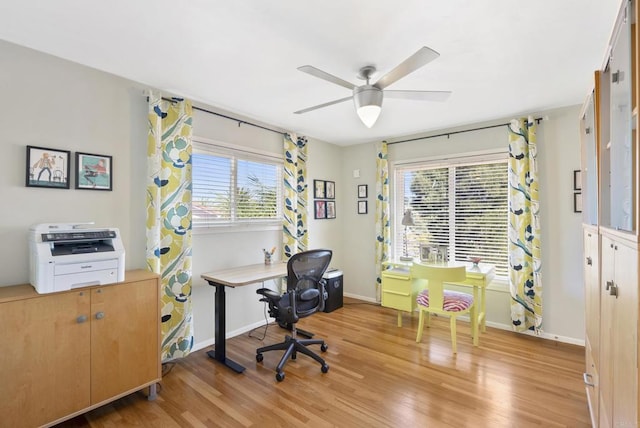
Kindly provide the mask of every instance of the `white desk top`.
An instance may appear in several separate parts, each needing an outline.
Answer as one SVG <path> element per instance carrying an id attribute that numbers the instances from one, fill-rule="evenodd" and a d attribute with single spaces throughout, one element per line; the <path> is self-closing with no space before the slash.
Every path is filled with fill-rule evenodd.
<path id="1" fill-rule="evenodd" d="M 410 266 L 414 263 L 421 263 L 425 265 L 449 267 L 462 266 L 466 266 L 467 276 L 472 277 L 476 276 L 489 278 L 489 282 L 495 275 L 495 266 L 487 263 L 480 263 L 476 266 L 470 262 L 460 262 L 456 261 L 449 262 L 431 263 L 421 262 L 417 259 L 414 261 L 408 261 L 390 260 L 382 263 L 383 266 L 388 266 L 396 268 L 404 268 L 408 271 L 410 270 Z"/>
<path id="2" fill-rule="evenodd" d="M 215 271 L 202 274 L 201 278 L 214 283 L 232 287 L 242 286 L 282 277 L 287 276 L 287 263 L 283 262 L 275 262 L 269 265 L 263 263 L 251 265 L 242 266 Z"/>

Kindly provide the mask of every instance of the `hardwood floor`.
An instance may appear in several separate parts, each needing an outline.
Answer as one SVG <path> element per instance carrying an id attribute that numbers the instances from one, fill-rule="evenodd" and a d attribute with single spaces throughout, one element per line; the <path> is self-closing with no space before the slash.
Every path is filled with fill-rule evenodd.
<path id="1" fill-rule="evenodd" d="M 265 352 L 262 364 L 255 361 L 255 348 L 281 341 L 286 331 L 271 324 L 263 341 L 243 335 L 227 340 L 227 354 L 248 369 L 241 375 L 209 359 L 204 348 L 175 363 L 163 378 L 157 401 L 148 402 L 142 393 L 136 393 L 62 424 L 57 427 L 277 427 L 281 426 L 362 427 L 589 427 L 590 423 L 582 374 L 584 370 L 584 348 L 490 328 L 480 336 L 480 347 L 472 347 L 468 323 L 458 321 L 458 355 L 451 355 L 448 318 L 433 318 L 419 345 L 415 341 L 418 316 L 404 317 L 402 329 L 396 326 L 396 311 L 346 298 L 344 307 L 328 314 L 320 313 L 301 320 L 297 325 L 326 340 L 330 348 L 323 355 L 330 367 L 328 374 L 322 374 L 318 363 L 302 354 L 285 366 L 286 380 L 277 383 L 274 370 L 283 352 Z M 265 328 L 260 328 L 251 334 L 261 337 Z"/>

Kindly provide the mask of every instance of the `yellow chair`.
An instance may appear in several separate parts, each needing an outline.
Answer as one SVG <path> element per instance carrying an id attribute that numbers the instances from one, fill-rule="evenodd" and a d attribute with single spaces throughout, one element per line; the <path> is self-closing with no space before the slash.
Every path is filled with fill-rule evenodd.
<path id="1" fill-rule="evenodd" d="M 416 342 L 421 342 L 426 313 L 428 327 L 431 313 L 449 316 L 450 320 L 451 337 L 453 353 L 457 354 L 456 339 L 456 319 L 458 315 L 470 314 L 472 338 L 477 336 L 477 321 L 473 296 L 469 294 L 445 289 L 443 283 L 448 282 L 460 282 L 466 280 L 466 269 L 463 265 L 454 267 L 426 265 L 414 263 L 411 269 L 411 276 L 416 280 L 425 282 L 426 288 L 421 291 L 416 299 L 419 311 L 419 323 Z"/>

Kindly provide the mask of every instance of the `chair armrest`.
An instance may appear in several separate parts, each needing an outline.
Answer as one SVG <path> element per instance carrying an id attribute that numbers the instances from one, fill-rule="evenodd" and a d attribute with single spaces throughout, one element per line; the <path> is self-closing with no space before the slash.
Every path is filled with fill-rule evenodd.
<path id="1" fill-rule="evenodd" d="M 280 300 L 282 296 L 278 293 L 270 289 L 266 288 L 261 288 L 256 290 L 256 293 L 262 295 L 270 300 L 276 302 Z"/>

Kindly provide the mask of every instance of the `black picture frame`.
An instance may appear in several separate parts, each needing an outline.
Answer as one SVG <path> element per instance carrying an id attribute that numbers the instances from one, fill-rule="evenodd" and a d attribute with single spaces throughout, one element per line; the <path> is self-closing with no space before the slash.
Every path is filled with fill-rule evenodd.
<path id="1" fill-rule="evenodd" d="M 335 182 L 331 181 L 325 181 L 325 198 L 328 199 L 335 199 Z"/>
<path id="2" fill-rule="evenodd" d="M 583 209 L 582 202 L 582 193 L 580 192 L 574 192 L 573 197 L 573 207 L 574 213 L 582 213 L 582 207 Z"/>
<path id="3" fill-rule="evenodd" d="M 329 219 L 335 219 L 336 217 L 336 202 L 334 201 L 326 201 L 326 218 Z"/>
<path id="4" fill-rule="evenodd" d="M 582 189 L 582 185 L 581 170 L 574 170 L 573 173 L 573 190 L 576 191 L 581 191 Z"/>
<path id="5" fill-rule="evenodd" d="M 368 202 L 365 200 L 361 200 L 357 201 L 357 213 L 360 214 L 367 214 L 368 210 Z"/>
<path id="6" fill-rule="evenodd" d="M 323 180 L 315 180 L 314 178 L 314 198 L 318 199 L 324 199 L 326 196 L 326 182 Z"/>
<path id="7" fill-rule="evenodd" d="M 79 190 L 93 190 L 112 191 L 113 173 L 113 167 L 112 156 L 108 155 L 92 154 L 88 153 L 76 152 L 75 157 L 75 188 Z"/>
<path id="8" fill-rule="evenodd" d="M 317 219 L 325 219 L 327 218 L 327 214 L 326 207 L 327 201 L 323 200 L 318 200 L 314 201 L 314 218 Z"/>
<path id="9" fill-rule="evenodd" d="M 368 185 L 364 184 L 360 185 L 359 184 L 357 188 L 358 192 L 358 198 L 367 198 L 368 196 Z"/>
<path id="10" fill-rule="evenodd" d="M 71 152 L 64 150 L 33 146 L 26 146 L 26 157 L 25 186 L 30 187 L 52 188 L 63 189 L 70 189 L 70 184 L 69 180 Z"/>

